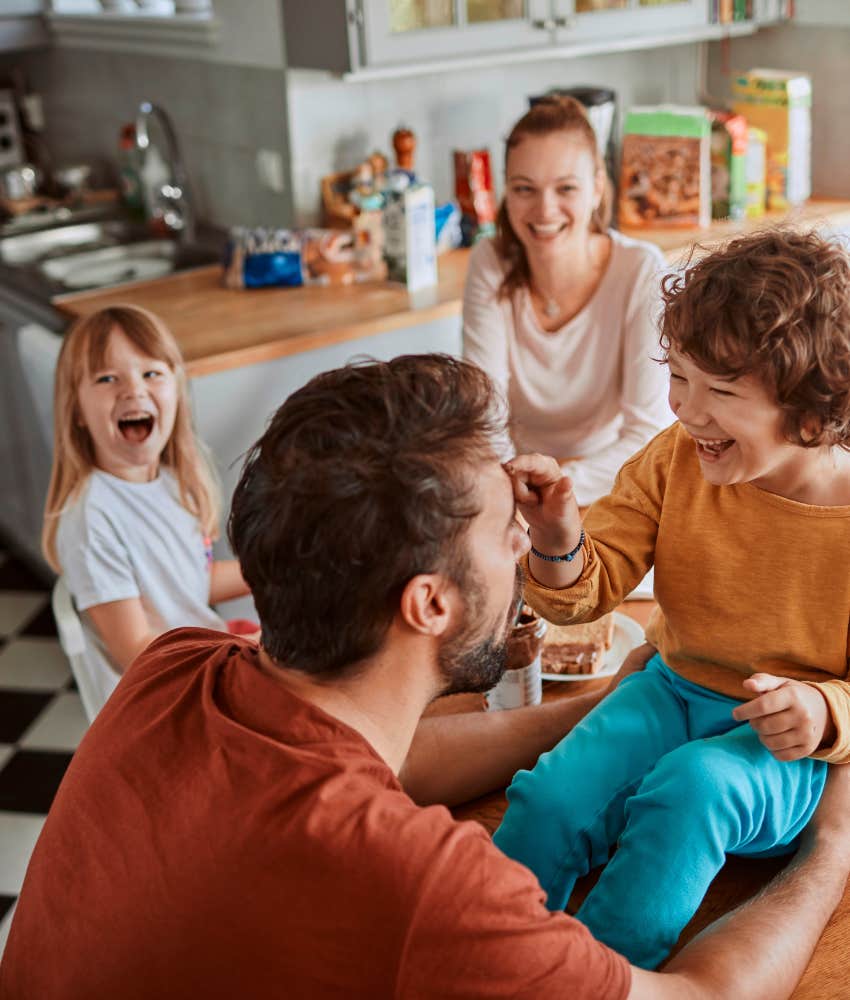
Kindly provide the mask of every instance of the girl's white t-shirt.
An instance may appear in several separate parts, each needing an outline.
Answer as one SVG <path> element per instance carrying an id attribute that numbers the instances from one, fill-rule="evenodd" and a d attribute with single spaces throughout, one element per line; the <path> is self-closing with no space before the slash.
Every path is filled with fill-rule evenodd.
<path id="1" fill-rule="evenodd" d="M 121 679 L 85 610 L 99 604 L 138 597 L 153 630 L 158 633 L 182 626 L 194 626 L 226 631 L 225 621 L 209 607 L 211 542 L 205 539 L 197 518 L 180 504 L 178 483 L 170 470 L 162 469 L 157 479 L 143 483 L 128 482 L 100 470 L 93 471 L 76 501 L 61 514 L 57 536 L 57 548 L 62 574 L 83 622 L 94 683 L 104 702 Z"/>
<path id="2" fill-rule="evenodd" d="M 668 384 L 666 369 L 659 363 L 660 280 L 666 269 L 665 260 L 656 246 L 609 230 L 612 246 L 608 266 L 589 303 L 572 319 L 555 332 L 544 331 L 537 320 L 528 290 L 523 287 L 509 298 L 499 299 L 499 291 L 506 269 L 491 240 L 483 240 L 472 249 L 463 303 L 463 355 L 485 370 L 505 396 L 511 416 L 511 440 L 498 443 L 504 458 L 515 452 L 541 452 L 564 462 L 580 504 L 585 505 L 610 491 L 620 465 L 674 419 L 667 402 Z"/>

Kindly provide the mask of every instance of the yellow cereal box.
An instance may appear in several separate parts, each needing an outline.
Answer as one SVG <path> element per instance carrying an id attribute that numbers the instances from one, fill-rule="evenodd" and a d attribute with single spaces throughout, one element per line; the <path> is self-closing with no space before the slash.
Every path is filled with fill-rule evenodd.
<path id="1" fill-rule="evenodd" d="M 772 210 L 783 209 L 806 200 L 811 195 L 811 80 L 803 73 L 766 69 L 753 69 L 733 80 L 734 111 L 745 116 L 751 126 L 763 130 L 766 136 L 767 207 Z"/>

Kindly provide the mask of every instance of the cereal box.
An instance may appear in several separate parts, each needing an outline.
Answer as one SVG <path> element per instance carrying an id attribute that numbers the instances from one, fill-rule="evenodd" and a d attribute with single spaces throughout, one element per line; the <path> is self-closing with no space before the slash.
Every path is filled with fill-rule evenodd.
<path id="1" fill-rule="evenodd" d="M 705 108 L 663 105 L 631 108 L 626 117 L 623 138 L 619 205 L 619 220 L 625 226 L 641 227 L 660 226 L 691 227 L 708 226 L 711 216 L 710 166 L 710 122 Z"/>
<path id="2" fill-rule="evenodd" d="M 772 210 L 782 210 L 806 200 L 811 195 L 811 80 L 803 73 L 766 69 L 754 69 L 737 77 L 733 82 L 734 110 L 745 116 L 749 124 L 764 131 L 766 135 L 767 207 Z"/>
<path id="3" fill-rule="evenodd" d="M 711 190 L 712 218 L 739 220 L 744 218 L 747 198 L 746 185 L 746 160 L 748 127 L 746 119 L 742 116 L 720 111 L 711 111 Z"/>

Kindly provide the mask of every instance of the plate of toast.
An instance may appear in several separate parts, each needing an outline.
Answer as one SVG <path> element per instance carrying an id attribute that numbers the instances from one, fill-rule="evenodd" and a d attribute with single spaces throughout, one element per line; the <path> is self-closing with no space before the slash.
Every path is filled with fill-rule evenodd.
<path id="1" fill-rule="evenodd" d="M 594 622 L 566 626 L 548 625 L 541 655 L 542 679 L 548 681 L 584 681 L 616 674 L 629 651 L 645 641 L 643 628 L 631 618 L 619 612 L 610 612 Z"/>

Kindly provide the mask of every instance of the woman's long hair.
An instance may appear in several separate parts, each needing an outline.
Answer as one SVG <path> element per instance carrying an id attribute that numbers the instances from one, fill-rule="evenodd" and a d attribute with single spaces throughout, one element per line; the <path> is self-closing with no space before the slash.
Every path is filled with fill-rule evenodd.
<path id="1" fill-rule="evenodd" d="M 66 335 L 58 358 L 54 388 L 54 453 L 42 534 L 42 550 L 48 562 L 57 572 L 61 572 L 56 546 L 56 537 L 61 513 L 76 499 L 96 464 L 94 446 L 88 431 L 81 423 L 77 391 L 82 379 L 103 365 L 110 336 L 117 327 L 141 353 L 167 364 L 177 378 L 178 396 L 174 427 L 160 458 L 161 463 L 171 469 L 177 479 L 182 505 L 197 517 L 203 531 L 210 537 L 217 537 L 220 505 L 217 481 L 205 449 L 195 436 L 192 425 L 186 378 L 179 349 L 173 337 L 161 320 L 149 311 L 133 305 L 114 305 L 79 319 Z"/>
<path id="2" fill-rule="evenodd" d="M 593 155 L 596 169 L 604 174 L 605 182 L 599 206 L 594 210 L 591 220 L 591 232 L 605 233 L 611 221 L 613 204 L 613 189 L 605 168 L 604 160 L 599 151 L 596 135 L 582 104 L 574 98 L 565 96 L 549 96 L 539 100 L 513 127 L 505 143 L 505 168 L 510 152 L 527 136 L 545 136 L 559 132 L 580 135 Z M 507 270 L 499 291 L 500 298 L 510 297 L 516 290 L 530 283 L 530 272 L 526 253 L 509 220 L 504 196 L 497 215 L 495 246 L 500 256 L 507 264 Z"/>

